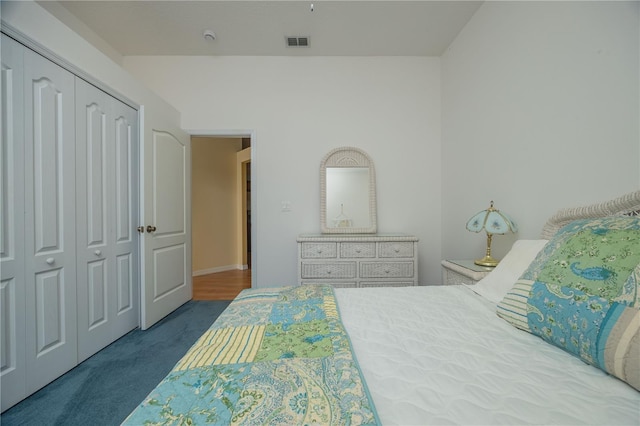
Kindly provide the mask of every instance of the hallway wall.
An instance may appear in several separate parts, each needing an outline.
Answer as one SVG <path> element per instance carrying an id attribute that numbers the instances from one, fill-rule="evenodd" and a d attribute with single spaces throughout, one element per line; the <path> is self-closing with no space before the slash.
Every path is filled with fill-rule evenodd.
<path id="1" fill-rule="evenodd" d="M 238 246 L 236 231 L 238 219 L 236 185 L 236 153 L 241 150 L 242 142 L 241 138 L 224 138 L 192 137 L 192 270 L 194 275 L 198 275 L 238 268 L 240 262 L 237 258 Z"/>

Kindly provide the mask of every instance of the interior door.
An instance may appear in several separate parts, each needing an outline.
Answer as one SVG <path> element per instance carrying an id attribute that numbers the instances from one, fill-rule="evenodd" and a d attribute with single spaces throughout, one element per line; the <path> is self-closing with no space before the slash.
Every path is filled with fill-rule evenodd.
<path id="1" fill-rule="evenodd" d="M 170 127 L 156 117 L 147 117 L 142 107 L 140 112 L 145 118 L 143 150 L 143 180 L 142 185 L 143 207 L 142 215 L 144 227 L 142 242 L 142 281 L 141 328 L 146 329 L 181 305 L 192 298 L 191 260 L 191 199 L 190 140 L 188 135 L 176 127 Z"/>

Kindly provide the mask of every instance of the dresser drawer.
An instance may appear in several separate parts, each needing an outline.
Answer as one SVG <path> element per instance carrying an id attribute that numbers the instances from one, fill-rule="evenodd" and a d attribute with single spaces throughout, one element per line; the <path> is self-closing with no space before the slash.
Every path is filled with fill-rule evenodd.
<path id="1" fill-rule="evenodd" d="M 376 244 L 373 242 L 365 242 L 361 243 L 355 242 L 350 242 L 346 243 L 340 243 L 340 254 L 341 258 L 374 258 L 376 254 Z"/>
<path id="2" fill-rule="evenodd" d="M 301 245 L 301 258 L 337 258 L 337 243 L 333 242 L 302 242 Z"/>
<path id="3" fill-rule="evenodd" d="M 410 258 L 414 257 L 414 242 L 381 242 L 379 248 L 379 257 L 384 258 Z"/>
<path id="4" fill-rule="evenodd" d="M 329 284 L 335 287 L 351 287 L 414 286 L 419 284 L 418 269 L 418 238 L 405 234 L 300 234 L 297 240 L 298 253 L 297 282 L 302 285 Z"/>
<path id="5" fill-rule="evenodd" d="M 315 285 L 326 284 L 330 285 L 335 288 L 356 288 L 358 284 L 354 281 L 332 281 L 315 280 L 313 281 L 307 281 L 309 282 L 304 281 L 300 284 L 305 285 Z"/>
<path id="6" fill-rule="evenodd" d="M 314 278 L 330 278 L 335 279 L 356 278 L 356 262 L 326 262 L 320 263 L 306 262 L 302 262 L 301 267 L 301 278 L 305 279 Z"/>
<path id="7" fill-rule="evenodd" d="M 364 288 L 379 287 L 399 287 L 416 286 L 415 282 L 411 281 L 372 281 L 368 282 L 364 281 L 360 283 L 360 287 Z"/>
<path id="8" fill-rule="evenodd" d="M 362 262 L 360 265 L 360 278 L 413 278 L 414 274 L 414 263 L 412 262 Z"/>

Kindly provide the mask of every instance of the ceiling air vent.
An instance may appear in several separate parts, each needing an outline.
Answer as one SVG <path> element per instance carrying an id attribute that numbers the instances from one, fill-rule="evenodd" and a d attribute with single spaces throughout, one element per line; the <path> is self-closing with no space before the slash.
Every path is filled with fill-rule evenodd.
<path id="1" fill-rule="evenodd" d="M 286 36 L 285 38 L 287 47 L 309 47 L 309 37 L 307 36 L 298 37 L 290 36 Z"/>

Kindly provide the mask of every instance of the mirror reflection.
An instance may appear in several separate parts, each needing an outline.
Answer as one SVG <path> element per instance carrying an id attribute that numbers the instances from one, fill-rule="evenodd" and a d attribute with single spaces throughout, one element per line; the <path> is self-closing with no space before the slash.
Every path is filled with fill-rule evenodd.
<path id="1" fill-rule="evenodd" d="M 348 227 L 359 228 L 366 228 L 371 227 L 369 209 L 369 168 L 355 168 L 351 167 L 341 168 L 327 168 L 326 177 L 327 192 L 326 197 L 327 219 L 331 227 L 340 228 Z"/>
<path id="2" fill-rule="evenodd" d="M 326 155 L 321 164 L 321 228 L 323 233 L 376 233 L 376 207 L 375 174 L 372 161 L 366 153 L 358 148 L 348 147 L 334 149 Z"/>

